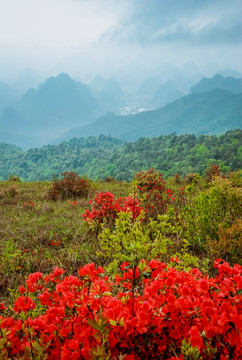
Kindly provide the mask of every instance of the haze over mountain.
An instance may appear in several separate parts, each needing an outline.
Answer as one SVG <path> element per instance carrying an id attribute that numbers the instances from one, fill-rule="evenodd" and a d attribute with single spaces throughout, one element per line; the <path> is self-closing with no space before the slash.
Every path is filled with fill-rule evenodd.
<path id="1" fill-rule="evenodd" d="M 145 95 L 149 97 L 153 97 L 156 91 L 161 84 L 162 82 L 160 77 L 158 76 L 150 76 L 145 79 L 140 87 L 137 92 L 138 94 Z"/>
<path id="2" fill-rule="evenodd" d="M 225 77 L 220 74 L 216 74 L 214 77 L 210 78 L 203 78 L 195 85 L 191 87 L 190 92 L 191 93 L 197 93 L 209 91 L 217 88 L 218 89 L 222 89 L 230 91 L 234 93 L 238 93 L 242 92 L 242 78 L 237 79 L 232 77 Z"/>
<path id="3" fill-rule="evenodd" d="M 182 97 L 184 94 L 180 91 L 177 88 L 173 80 L 168 80 L 168 81 L 159 86 L 149 104 L 152 108 L 159 108 L 177 99 Z"/>
<path id="4" fill-rule="evenodd" d="M 184 97 L 184 93 L 180 89 L 186 90 L 193 81 L 184 74 L 182 70 L 171 66 L 167 66 L 168 72 L 174 77 L 163 83 L 160 76 L 150 76 L 132 93 L 124 93 L 115 77 L 106 79 L 99 74 L 90 82 L 88 86 L 79 81 L 73 80 L 67 73 L 62 73 L 55 77 L 51 77 L 39 85 L 37 89 L 31 88 L 15 103 L 12 87 L 2 84 L 2 113 L 0 120 L 0 142 L 15 144 L 26 148 L 51 143 L 75 136 L 85 136 L 105 134 L 123 138 L 127 140 L 134 140 L 140 137 L 171 133 L 175 131 L 179 134 L 184 133 L 206 134 L 211 133 L 218 134 L 231 129 L 241 128 L 241 107 L 239 103 L 240 97 L 233 94 L 242 92 L 242 79 L 238 78 L 227 77 L 217 74 L 210 78 L 203 78 L 196 84 L 191 87 L 191 95 Z M 191 65 L 191 76 L 198 73 L 197 67 Z M 160 109 L 155 112 L 149 111 L 141 112 L 145 110 Z M 129 116 L 115 116 L 120 114 Z M 186 72 L 188 74 L 188 64 Z"/>
<path id="5" fill-rule="evenodd" d="M 13 139 L 19 139 L 16 145 L 27 146 L 34 144 L 42 144 L 51 141 L 60 135 L 62 132 L 74 127 L 82 125 L 94 120 L 101 115 L 113 110 L 108 101 L 105 102 L 103 97 L 95 97 L 95 94 L 85 85 L 70 78 L 68 74 L 63 73 L 55 77 L 49 78 L 36 89 L 30 89 L 11 107 L 5 108 L 0 119 L 0 141 L 9 141 L 12 143 Z M 25 142 L 28 137 L 33 140 Z"/>
<path id="6" fill-rule="evenodd" d="M 106 78 L 115 77 L 121 85 L 122 89 L 126 91 L 120 82 L 121 72 L 126 74 L 126 78 L 131 76 L 141 83 L 145 77 L 157 75 L 153 73 L 166 63 L 173 63 L 172 73 L 176 72 L 174 67 L 182 68 L 184 64 L 191 62 L 196 66 L 190 64 L 183 69 L 188 77 L 197 76 L 198 72 L 206 76 L 210 76 L 219 69 L 232 69 L 242 72 L 241 57 L 242 30 L 241 19 L 242 7 L 241 0 L 221 0 L 205 1 L 176 0 L 172 1 L 162 0 L 124 0 L 120 1 L 110 0 L 55 0 L 51 1 L 47 0 L 12 0 L 6 1 L 2 0 L 0 19 L 0 38 L 0 79 L 12 81 L 25 69 L 31 68 L 40 75 L 41 79 L 64 72 L 68 73 L 74 78 L 84 79 L 88 73 L 92 78 L 99 74 Z M 162 83 L 173 77 L 168 66 L 166 70 L 167 79 L 161 73 Z M 208 74 L 204 74 L 200 71 L 208 64 L 213 64 Z"/>
<path id="7" fill-rule="evenodd" d="M 236 71 L 237 70 L 227 69 L 223 69 L 225 70 L 221 70 L 217 71 L 217 73 L 223 75 L 221 76 L 227 77 L 242 78 L 242 72 Z"/>
<path id="8" fill-rule="evenodd" d="M 120 99 L 123 95 L 120 85 L 114 77 L 112 77 L 108 79 L 104 79 L 101 75 L 97 75 L 89 84 L 89 87 L 98 93 L 102 92 L 106 92 L 110 95 L 115 99 Z"/>
<path id="9" fill-rule="evenodd" d="M 100 108 L 102 108 L 105 113 L 105 109 L 111 112 L 118 113 L 120 112 L 120 108 L 123 104 L 125 100 L 124 95 L 118 82 L 114 77 L 108 78 L 110 79 L 105 79 L 100 75 L 99 74 L 95 76 L 95 78 L 88 84 L 89 88 L 93 90 L 95 95 L 96 100 L 98 103 Z"/>
<path id="10" fill-rule="evenodd" d="M 16 94 L 14 90 L 8 85 L 3 82 L 0 82 L 0 117 L 5 107 L 10 106 L 17 100 Z"/>
<path id="11" fill-rule="evenodd" d="M 22 70 L 14 80 L 10 83 L 12 88 L 13 88 L 16 93 L 17 97 L 19 98 L 30 88 L 32 88 L 37 89 L 40 83 L 44 81 L 44 79 L 36 70 L 27 67 Z"/>
<path id="12" fill-rule="evenodd" d="M 74 129 L 66 133 L 63 138 L 70 138 L 74 136 L 85 137 L 92 135 L 96 135 L 105 134 L 124 139 L 124 140 L 133 141 L 141 137 L 152 137 L 161 134 L 169 134 L 175 132 L 178 134 L 193 134 L 197 135 L 204 134 L 219 134 L 227 130 L 239 128 L 242 126 L 242 93 L 236 94 L 220 89 L 217 89 L 207 92 L 191 94 L 174 101 L 159 109 L 151 111 L 146 111 L 132 115 L 122 116 L 109 115 L 98 119 L 94 122 L 83 127 Z"/>

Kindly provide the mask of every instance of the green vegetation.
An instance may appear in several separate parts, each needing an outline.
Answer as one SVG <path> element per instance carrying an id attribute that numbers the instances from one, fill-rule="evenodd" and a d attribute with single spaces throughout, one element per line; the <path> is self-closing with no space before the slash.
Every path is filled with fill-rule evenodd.
<path id="1" fill-rule="evenodd" d="M 89 232 L 83 222 L 81 215 L 89 205 L 88 199 L 75 197 L 62 200 L 58 199 L 54 201 L 50 199 L 49 192 L 52 188 L 51 182 L 39 182 L 31 183 L 17 182 L 12 179 L 8 181 L 0 182 L 0 235 L 1 239 L 0 248 L 0 293 L 5 293 L 14 288 L 14 284 L 23 283 L 25 275 L 31 272 L 40 271 L 46 271 L 54 266 L 63 266 L 70 271 L 75 271 L 82 265 L 96 260 L 95 249 L 98 245 L 97 241 Z M 127 192 L 131 191 L 130 187 L 127 183 L 105 182 L 91 183 L 92 192 L 107 191 L 111 191 L 117 196 L 124 196 Z"/>
<path id="2" fill-rule="evenodd" d="M 164 180 L 161 174 L 153 169 L 137 173 L 130 183 L 109 178 L 104 181 L 93 182 L 72 172 L 64 172 L 62 178 L 54 178 L 52 182 L 21 182 L 17 176 L 10 176 L 8 181 L 0 181 L 0 301 L 1 337 L 0 350 L 3 359 L 13 359 L 17 353 L 19 359 L 41 359 L 46 352 L 61 351 L 67 360 L 74 354 L 71 346 L 68 350 L 62 343 L 72 344 L 69 336 L 85 335 L 75 343 L 75 358 L 112 359 L 111 351 L 136 355 L 132 358 L 156 359 L 158 341 L 164 341 L 164 351 L 173 359 L 173 350 L 189 359 L 197 360 L 203 351 L 205 359 L 210 359 L 212 354 L 229 353 L 230 358 L 239 359 L 241 344 L 234 346 L 234 338 L 239 339 L 240 320 L 238 316 L 241 299 L 241 280 L 242 226 L 241 217 L 242 183 L 240 173 L 234 172 L 222 177 L 219 167 L 214 164 L 207 170 L 205 179 L 194 173 L 187 174 L 183 181 L 179 174 Z M 114 331 L 120 344 L 128 333 L 125 324 L 129 321 L 129 328 L 133 322 L 134 337 L 144 350 L 139 350 L 132 337 L 129 343 L 117 350 L 116 342 L 109 341 Z M 220 324 L 217 336 L 205 333 L 208 325 L 215 328 L 225 318 L 222 336 Z M 231 303 L 229 311 L 224 311 L 226 303 Z M 210 298 L 214 307 L 207 311 Z M 94 347 L 93 338 L 102 345 Z M 48 339 L 54 334 L 59 342 Z M 205 323 L 196 327 L 194 321 Z M 87 328 L 93 333 L 86 337 Z M 58 317 L 61 310 L 64 322 Z M 173 325 L 179 324 L 179 333 Z M 165 354 L 158 358 L 169 358 Z M 155 300 L 157 305 L 151 310 Z"/>
<path id="3" fill-rule="evenodd" d="M 119 146 L 125 142 L 121 140 L 103 136 L 93 137 L 77 139 L 73 139 L 67 142 L 64 142 L 58 145 L 50 145 L 39 148 L 35 148 L 27 151 L 26 152 L 12 145 L 2 144 L 0 149 L 2 153 L 0 172 L 0 180 L 8 180 L 9 174 L 18 174 L 24 181 L 39 181 L 52 179 L 52 176 L 67 171 L 73 171 L 73 170 L 81 175 L 85 173 L 85 170 L 93 159 L 99 159 L 100 161 Z"/>
<path id="4" fill-rule="evenodd" d="M 52 200 L 49 195 L 53 185 L 49 182 L 24 183 L 13 177 L 9 180 L 0 183 L 0 234 L 1 238 L 0 251 L 0 293 L 3 298 L 10 295 L 29 273 L 38 271 L 47 272 L 57 266 L 62 267 L 69 273 L 74 273 L 83 265 L 90 262 L 106 266 L 110 274 L 115 273 L 122 262 L 126 261 L 134 265 L 144 258 L 148 260 L 156 258 L 182 269 L 189 269 L 195 266 L 206 272 L 210 272 L 215 258 L 220 257 L 232 264 L 236 262 L 241 263 L 242 242 L 241 235 L 241 178 L 239 173 L 231 173 L 228 178 L 207 176 L 207 180 L 195 174 L 188 174 L 183 182 L 180 177 L 176 176 L 164 181 L 154 169 L 138 174 L 131 183 L 111 180 L 95 182 L 88 181 L 89 192 L 88 199 L 86 193 L 70 193 L 68 198 L 58 197 Z M 120 201 L 115 203 L 112 197 L 108 196 L 106 204 L 103 196 L 101 212 L 92 209 L 93 203 L 89 202 L 95 193 L 100 193 L 114 196 Z M 157 198 L 165 205 L 155 209 Z M 119 213 L 112 210 L 120 204 Z M 138 200 L 133 210 L 132 199 Z M 144 211 L 140 213 L 137 206 L 142 206 Z M 89 215 L 85 217 L 85 209 L 89 209 Z M 129 199 L 130 205 L 120 199 Z M 179 263 L 170 259 L 178 257 Z M 135 212 L 140 215 L 136 217 L 132 216 Z"/>
<path id="5" fill-rule="evenodd" d="M 142 138 L 133 143 L 125 143 L 121 140 L 106 136 L 93 137 L 70 140 L 61 144 L 32 149 L 25 152 L 14 146 L 1 144 L 0 149 L 1 153 L 0 180 L 7 180 L 10 174 L 20 176 L 24 181 L 51 180 L 52 176 L 67 171 L 74 171 L 81 175 L 85 174 L 88 178 L 97 179 L 103 179 L 111 177 L 121 180 L 130 181 L 137 171 L 146 170 L 152 167 L 162 172 L 165 178 L 178 174 L 184 177 L 187 173 L 194 172 L 204 176 L 208 167 L 212 164 L 218 164 L 223 173 L 230 171 L 236 171 L 242 168 L 242 130 L 234 130 L 220 136 L 210 135 L 202 135 L 196 138 L 195 135 L 164 135 L 153 138 Z"/>

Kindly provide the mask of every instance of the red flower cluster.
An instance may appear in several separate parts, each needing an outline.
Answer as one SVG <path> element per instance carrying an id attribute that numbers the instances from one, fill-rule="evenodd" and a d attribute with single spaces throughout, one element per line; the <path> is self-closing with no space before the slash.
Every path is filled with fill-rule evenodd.
<path id="1" fill-rule="evenodd" d="M 138 267 L 132 268 L 126 262 L 122 267 L 122 274 L 116 276 L 114 282 L 105 275 L 102 267 L 96 268 L 93 264 L 89 264 L 79 270 L 79 276 L 64 277 L 63 270 L 56 268 L 52 274 L 44 277 L 41 273 L 31 274 L 27 280 L 27 290 L 22 286 L 20 290 L 23 295 L 18 298 L 12 310 L 7 310 L 2 302 L 0 306 L 0 348 L 2 359 L 39 358 L 44 354 L 48 360 L 90 359 L 94 358 L 103 359 L 188 359 L 241 359 L 242 345 L 242 304 L 241 300 L 242 278 L 242 266 L 236 265 L 232 268 L 229 264 L 220 260 L 214 262 L 219 274 L 213 278 L 207 278 L 197 269 L 186 272 L 172 268 L 167 269 L 165 264 L 153 259 L 148 265 L 143 260 Z M 195 351 L 196 357 L 185 355 L 188 346 L 190 354 Z"/>
<path id="2" fill-rule="evenodd" d="M 90 222 L 94 220 L 98 220 L 98 222 L 102 222 L 106 218 L 107 220 L 111 220 L 116 218 L 119 212 L 130 212 L 133 214 L 133 218 L 135 218 L 140 215 L 140 214 L 143 209 L 140 205 L 140 202 L 136 199 L 129 197 L 121 197 L 116 200 L 111 192 L 104 192 L 106 193 L 99 192 L 94 199 L 89 202 L 93 206 L 90 212 L 87 208 L 82 216 L 85 221 Z"/>
<path id="3" fill-rule="evenodd" d="M 20 296 L 15 302 L 14 311 L 17 311 L 15 312 L 20 313 L 22 310 L 25 314 L 26 313 L 31 309 L 35 309 L 36 305 L 34 301 L 30 297 L 26 296 Z"/>

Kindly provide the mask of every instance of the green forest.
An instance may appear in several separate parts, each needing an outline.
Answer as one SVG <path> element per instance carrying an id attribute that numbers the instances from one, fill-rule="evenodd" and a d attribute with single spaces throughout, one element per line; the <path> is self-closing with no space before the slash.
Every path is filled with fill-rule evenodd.
<path id="1" fill-rule="evenodd" d="M 137 171 L 146 170 L 151 167 L 163 173 L 165 178 L 178 174 L 183 176 L 191 172 L 198 173 L 203 176 L 212 164 L 218 165 L 223 173 L 240 170 L 242 166 L 242 130 L 229 131 L 219 136 L 213 135 L 201 135 L 197 137 L 191 134 L 179 135 L 173 134 L 150 138 L 141 138 L 134 142 L 128 142 L 108 136 L 102 135 L 96 137 L 92 136 L 87 138 L 74 138 L 56 145 L 50 145 L 25 151 L 15 146 L 6 144 L 0 144 L 1 157 L 0 162 L 0 180 L 7 180 L 10 175 L 18 176 L 25 181 L 37 181 L 50 180 L 55 176 L 65 171 L 74 171 L 95 180 L 110 177 L 120 180 L 130 181 Z"/>

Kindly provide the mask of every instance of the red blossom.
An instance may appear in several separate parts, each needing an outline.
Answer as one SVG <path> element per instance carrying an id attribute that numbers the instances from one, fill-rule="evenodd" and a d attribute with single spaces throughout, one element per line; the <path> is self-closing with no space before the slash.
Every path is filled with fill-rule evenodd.
<path id="1" fill-rule="evenodd" d="M 32 299 L 27 296 L 21 296 L 15 301 L 14 305 L 14 309 L 16 312 L 20 312 L 23 311 L 25 313 L 31 309 L 35 309 L 36 305 Z"/>
<path id="2" fill-rule="evenodd" d="M 5 303 L 1 302 L 0 305 L 0 311 L 3 311 L 8 308 L 3 304 Z"/>
<path id="3" fill-rule="evenodd" d="M 19 287 L 19 292 L 22 294 L 26 292 L 26 288 L 22 286 Z"/>
<path id="4" fill-rule="evenodd" d="M 116 219 L 118 212 L 128 212 L 132 213 L 133 218 L 137 218 L 140 215 L 143 208 L 138 200 L 131 197 L 130 196 L 122 198 L 115 199 L 113 194 L 110 192 L 102 193 L 101 191 L 94 199 L 89 202 L 92 204 L 92 210 L 86 209 L 84 214 L 82 214 L 83 219 L 87 222 L 91 222 L 96 220 L 103 223 L 104 219 L 111 220 Z"/>
<path id="5" fill-rule="evenodd" d="M 13 309 L 7 309 L 3 303 L 0 304 L 0 340 L 2 349 L 9 349 L 3 359 L 17 359 L 26 358 L 25 354 L 30 352 L 30 341 L 34 344 L 34 351 L 43 349 L 46 360 L 63 359 L 94 359 L 97 353 L 102 353 L 99 358 L 152 359 L 183 359 L 182 350 L 183 340 L 197 349 L 199 358 L 206 360 L 213 358 L 241 360 L 242 347 L 242 320 L 241 295 L 239 289 L 241 282 L 242 265 L 230 267 L 227 263 L 218 261 L 218 276 L 208 278 L 197 269 L 186 272 L 173 268 L 167 269 L 167 265 L 154 259 L 149 263 L 142 262 L 142 266 L 133 269 L 130 264 L 124 263 L 122 267 L 122 275 L 115 275 L 115 281 L 104 275 L 103 267 L 96 267 L 94 263 L 86 265 L 80 269 L 77 276 L 72 275 L 64 277 L 63 269 L 55 268 L 51 274 L 43 277 L 41 273 L 31 274 L 28 278 L 26 287 L 34 299 L 22 295 L 15 301 Z M 210 348 L 215 350 L 215 356 L 209 355 Z M 25 287 L 20 287 L 20 292 L 24 292 Z M 36 313 L 31 311 L 37 306 Z M 22 312 L 28 315 L 23 316 Z"/>

